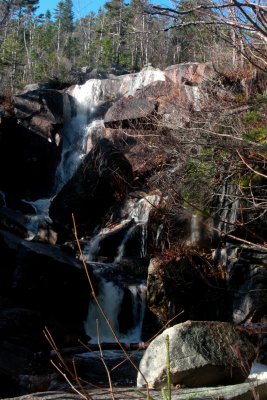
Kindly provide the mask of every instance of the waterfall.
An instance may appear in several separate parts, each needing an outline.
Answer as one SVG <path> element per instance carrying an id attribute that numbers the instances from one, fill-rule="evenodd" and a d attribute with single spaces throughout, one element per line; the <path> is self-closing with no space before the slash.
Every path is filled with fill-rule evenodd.
<path id="1" fill-rule="evenodd" d="M 124 272 L 124 279 L 121 277 L 115 281 L 111 280 L 112 272 L 108 278 L 105 269 L 112 268 L 127 256 L 127 251 L 131 246 L 131 240 L 133 236 L 138 238 L 136 257 L 145 258 L 147 251 L 147 225 L 151 209 L 159 204 L 160 198 L 159 194 L 143 194 L 141 199 L 139 193 L 139 198 L 128 200 L 122 213 L 123 217 L 112 226 L 96 227 L 97 232 L 89 242 L 84 241 L 83 253 L 87 262 L 94 266 L 94 272 L 97 276 L 99 287 L 98 299 L 106 314 L 114 330 L 122 341 L 140 341 L 145 307 L 146 285 L 142 282 L 135 283 L 136 279 L 128 276 Z M 104 127 L 103 119 L 106 108 L 101 105 L 117 100 L 123 96 L 134 95 L 136 91 L 155 81 L 165 81 L 164 72 L 156 69 L 146 69 L 137 74 L 131 74 L 111 79 L 91 79 L 82 85 L 76 85 L 68 90 L 64 100 L 64 127 L 61 157 L 56 173 L 53 195 L 57 194 L 65 184 L 73 175 L 80 163 L 82 158 L 91 150 L 93 139 L 97 135 L 102 136 Z M 85 331 L 92 341 L 96 341 L 96 319 L 98 319 L 98 324 L 101 337 L 101 341 L 115 341 L 106 323 L 100 313 L 93 299 L 88 310 L 88 315 L 84 324 Z M 114 254 L 113 265 L 104 265 L 96 261 L 103 241 L 118 232 L 119 242 L 114 248 Z M 37 216 L 29 219 L 29 228 L 30 232 L 29 240 L 33 238 L 38 230 L 39 209 L 35 203 Z M 42 212 L 47 213 L 50 199 L 46 199 L 48 203 L 44 202 Z M 125 311 L 125 300 L 130 308 Z M 126 316 L 127 322 L 124 322 L 123 315 Z"/>
<path id="2" fill-rule="evenodd" d="M 101 80 L 96 79 L 92 79 L 81 85 L 76 85 L 70 94 L 74 100 L 75 110 L 73 110 L 71 104 L 65 104 L 65 118 L 63 144 L 62 149 L 61 160 L 56 172 L 55 185 L 55 192 L 56 194 L 72 176 L 79 165 L 82 157 L 87 153 L 88 147 L 87 143 L 90 135 L 92 135 L 95 129 L 104 126 L 103 121 L 96 118 L 95 113 L 97 107 L 101 101 L 102 91 Z"/>
<path id="3" fill-rule="evenodd" d="M 126 245 L 133 235 L 140 229 L 139 252 L 138 256 L 142 258 L 146 256 L 147 238 L 147 228 L 150 212 L 152 208 L 158 206 L 161 198 L 159 194 L 150 194 L 152 195 L 147 195 L 140 199 L 128 199 L 123 210 L 124 218 L 116 224 L 113 224 L 112 227 L 104 227 L 87 243 L 83 247 L 83 253 L 86 261 L 91 261 L 96 260 L 99 251 L 101 247 L 101 242 L 113 234 L 121 230 L 125 229 L 126 232 L 118 246 L 117 254 L 113 262 L 118 263 L 124 257 Z"/>
<path id="4" fill-rule="evenodd" d="M 144 317 L 146 300 L 146 285 L 142 283 L 138 285 L 130 285 L 129 288 L 132 298 L 133 309 L 132 309 L 134 324 L 134 326 L 130 331 L 127 336 L 128 340 L 132 342 L 139 342 L 141 341 L 141 337 L 143 321 Z"/>
<path id="5" fill-rule="evenodd" d="M 146 287 L 144 283 L 131 284 L 125 286 L 116 284 L 101 277 L 100 280 L 100 292 L 97 297 L 100 305 L 109 321 L 109 322 L 120 341 L 127 343 L 136 342 L 140 342 L 141 340 L 142 327 L 145 309 Z M 99 338 L 101 342 L 117 342 L 95 301 L 92 300 L 89 307 L 87 319 L 84 323 L 85 332 L 91 338 L 90 343 L 95 343 L 98 341 L 97 330 L 97 323 L 98 325 Z M 128 331 L 122 333 L 120 328 L 119 317 L 122 310 L 124 294 L 127 289 L 131 299 L 131 307 L 127 309 L 128 317 L 131 321 Z"/>
<path id="6" fill-rule="evenodd" d="M 134 221 L 134 225 L 129 229 L 122 241 L 118 249 L 117 258 L 116 256 L 115 262 L 119 262 L 124 255 L 126 245 L 128 241 L 136 230 L 136 229 L 140 228 L 141 232 L 140 237 L 140 257 L 142 258 L 146 256 L 147 236 L 147 226 L 150 212 L 153 207 L 158 205 L 160 201 L 160 197 L 158 194 L 148 195 L 134 203 L 130 201 L 125 205 L 129 213 L 127 221 Z"/>
<path id="7" fill-rule="evenodd" d="M 64 114 L 65 112 L 65 124 L 61 160 L 56 172 L 55 186 L 54 190 L 56 194 L 71 177 L 80 163 L 81 159 L 91 148 L 92 144 L 90 139 L 94 133 L 104 128 L 103 119 L 99 117 L 100 112 L 98 107 L 105 102 L 117 99 L 125 95 L 134 95 L 137 90 L 155 81 L 159 80 L 164 81 L 165 77 L 164 72 L 157 69 L 143 69 L 140 73 L 125 75 L 111 79 L 90 79 L 82 85 L 76 85 L 68 92 L 74 102 L 76 110 L 69 102 L 65 101 Z"/>
<path id="8" fill-rule="evenodd" d="M 110 322 L 110 324 L 116 333 L 119 334 L 119 330 L 118 317 L 123 296 L 123 292 L 121 288 L 112 282 L 107 282 L 104 278 L 100 278 L 100 292 L 98 296 L 98 300 L 107 317 Z M 85 331 L 87 335 L 91 337 L 91 342 L 97 342 L 97 330 L 96 319 L 98 322 L 99 337 L 102 342 L 115 342 L 115 339 L 112 334 L 109 327 L 106 322 L 97 305 L 94 301 L 91 301 L 88 312 L 88 316 L 84 324 Z"/>
<path id="9" fill-rule="evenodd" d="M 125 232 L 121 241 L 118 246 L 117 254 L 112 264 L 108 264 L 106 268 L 104 264 L 94 262 L 90 264 L 95 266 L 94 274 L 98 277 L 100 290 L 98 297 L 99 302 L 105 311 L 110 323 L 120 340 L 126 342 L 137 342 L 141 341 L 141 336 L 143 320 L 145 308 L 146 290 L 146 286 L 144 282 L 125 284 L 122 277 L 116 277 L 116 281 L 111 282 L 106 273 L 109 268 L 113 268 L 118 264 L 125 255 L 127 243 L 139 228 L 139 257 L 145 257 L 146 253 L 147 226 L 151 209 L 159 204 L 160 198 L 159 194 L 151 194 L 139 199 L 129 199 L 126 203 L 124 211 L 126 217 L 116 226 L 103 228 L 83 247 L 83 252 L 87 261 L 96 260 L 98 252 L 101 247 L 101 241 L 110 236 L 120 229 L 125 228 Z M 84 324 L 87 335 L 91 337 L 91 341 L 97 341 L 96 328 L 96 320 L 97 318 L 101 339 L 103 341 L 114 342 L 114 338 L 95 301 L 92 300 L 89 306 L 87 319 Z M 125 296 L 130 297 L 130 305 L 127 309 L 127 319 L 129 319 L 127 332 L 123 329 L 121 329 L 119 321 L 124 303 Z M 125 281 L 129 280 L 126 275 Z"/>

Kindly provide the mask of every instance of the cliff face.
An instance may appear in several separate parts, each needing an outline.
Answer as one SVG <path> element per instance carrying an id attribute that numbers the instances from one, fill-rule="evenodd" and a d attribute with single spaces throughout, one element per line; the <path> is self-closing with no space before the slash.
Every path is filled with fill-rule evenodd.
<path id="1" fill-rule="evenodd" d="M 116 322 L 120 334 L 128 334 L 136 324 L 134 307 L 145 312 L 140 338 L 146 340 L 171 318 L 173 323 L 188 320 L 218 320 L 238 323 L 263 321 L 267 312 L 265 275 L 266 261 L 266 147 L 265 116 L 266 102 L 264 90 L 258 91 L 256 82 L 230 81 L 215 72 L 210 64 L 193 63 L 172 66 L 163 71 L 149 67 L 136 74 L 87 81 L 84 85 L 61 90 L 39 89 L 24 92 L 15 96 L 9 109 L 3 109 L 0 130 L 0 249 L 4 262 L 0 270 L 1 288 L 0 298 L 3 305 L 3 320 L 16 311 L 19 316 L 16 337 L 12 333 L 12 324 L 0 325 L 3 337 L 11 343 L 15 341 L 26 350 L 29 361 L 24 372 L 29 373 L 33 353 L 47 347 L 41 328 L 49 325 L 63 345 L 70 345 L 82 337 L 89 339 L 84 324 L 91 299 L 86 290 L 87 284 L 73 232 L 73 215 L 89 271 L 99 293 L 103 282 L 113 282 L 121 300 Z M 25 341 L 25 320 L 32 314 L 38 328 L 32 341 Z M 18 371 L 2 365 L 3 376 L 13 376 L 18 386 Z M 11 353 L 15 365 L 17 356 L 10 345 L 2 350 Z M 142 296 L 140 282 L 145 286 L 147 296 Z M 141 308 L 141 300 L 146 297 L 145 309 Z M 133 300 L 134 289 L 139 302 Z M 24 358 L 18 365 L 23 369 Z"/>

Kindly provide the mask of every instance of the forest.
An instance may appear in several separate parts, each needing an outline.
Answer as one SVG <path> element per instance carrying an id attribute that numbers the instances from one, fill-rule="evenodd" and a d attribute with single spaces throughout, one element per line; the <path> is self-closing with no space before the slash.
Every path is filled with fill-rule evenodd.
<path id="1" fill-rule="evenodd" d="M 128 3 L 121 0 L 112 0 L 105 3 L 97 13 L 92 12 L 79 18 L 74 18 L 73 4 L 71 0 L 59 1 L 54 10 L 42 14 L 38 13 L 38 0 L 2 0 L 0 4 L 0 55 L 1 91 L 13 92 L 29 83 L 61 80 L 70 83 L 77 83 L 79 72 L 95 70 L 122 73 L 139 71 L 143 66 L 149 63 L 158 68 L 165 68 L 170 65 L 187 62 L 211 62 L 221 72 L 231 74 L 251 75 L 251 64 L 265 70 L 266 62 L 266 9 L 265 2 L 247 2 L 229 1 L 213 2 L 209 0 L 174 0 L 169 7 L 151 5 L 148 0 L 132 0 Z"/>

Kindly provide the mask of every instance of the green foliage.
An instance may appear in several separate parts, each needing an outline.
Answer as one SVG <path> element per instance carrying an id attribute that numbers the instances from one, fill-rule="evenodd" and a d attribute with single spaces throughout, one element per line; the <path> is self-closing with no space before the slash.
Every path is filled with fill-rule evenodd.
<path id="1" fill-rule="evenodd" d="M 200 179 L 198 180 L 205 181 L 208 177 L 208 179 L 214 175 L 214 164 L 209 162 L 210 161 L 204 158 L 196 158 L 191 160 L 187 163 L 185 174 L 187 179 L 192 179 L 190 178 L 196 179 Z"/>
<path id="2" fill-rule="evenodd" d="M 2 44 L 0 49 L 1 53 L 1 61 L 3 64 L 12 65 L 16 62 L 17 59 L 21 59 L 23 55 L 23 48 L 22 44 L 17 38 L 14 34 L 10 33 L 11 34 L 8 34 L 5 40 Z"/>
<path id="3" fill-rule="evenodd" d="M 63 1 L 59 1 L 56 7 L 54 13 L 56 23 L 57 22 L 61 21 L 60 22 L 62 32 L 72 32 L 74 26 L 73 23 L 74 17 L 72 8 L 73 8 L 72 0 L 65 0 Z"/>
<path id="4" fill-rule="evenodd" d="M 251 189 L 251 187 L 256 186 L 260 184 L 262 180 L 262 177 L 256 173 L 251 172 L 247 172 L 247 173 L 242 175 L 242 176 L 239 180 L 239 185 L 241 189 Z M 256 167 L 255 166 L 255 171 L 256 171 L 260 168 Z"/>
<path id="5" fill-rule="evenodd" d="M 197 190 L 204 185 L 207 188 L 210 182 L 213 178 L 215 174 L 216 168 L 214 161 L 214 156 L 212 148 L 207 148 L 202 150 L 198 156 L 190 158 L 190 160 L 186 163 L 185 167 L 184 176 L 184 180 L 185 188 L 189 189 L 188 191 L 186 190 L 184 194 L 188 194 L 185 196 L 190 199 L 191 198 L 190 189 L 191 186 L 194 191 L 196 190 L 193 189 L 198 188 Z M 193 198 L 196 195 L 192 193 Z"/>
<path id="6" fill-rule="evenodd" d="M 257 94 L 253 102 L 251 107 L 252 107 L 251 111 L 247 112 L 243 118 L 246 127 L 246 131 L 243 135 L 244 139 L 257 143 L 263 144 L 263 145 L 267 143 L 267 139 L 266 116 L 265 118 L 267 103 L 267 98 L 266 94 Z"/>
<path id="7" fill-rule="evenodd" d="M 244 116 L 244 122 L 247 123 L 251 124 L 252 123 L 256 123 L 261 121 L 261 117 L 262 118 L 260 113 L 256 110 L 253 110 L 249 112 Z"/>
<path id="8" fill-rule="evenodd" d="M 244 138 L 250 141 L 254 141 L 254 142 L 263 144 L 267 144 L 267 127 L 256 127 L 251 129 L 244 134 Z"/>

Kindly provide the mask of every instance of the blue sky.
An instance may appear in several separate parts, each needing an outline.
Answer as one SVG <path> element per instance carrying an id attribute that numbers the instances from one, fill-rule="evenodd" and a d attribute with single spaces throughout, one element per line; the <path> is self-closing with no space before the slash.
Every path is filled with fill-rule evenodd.
<path id="1" fill-rule="evenodd" d="M 73 10 L 75 14 L 75 17 L 78 18 L 86 15 L 91 11 L 95 11 L 93 12 L 97 13 L 99 9 L 104 3 L 108 1 L 109 0 L 73 0 Z M 39 0 L 39 7 L 37 11 L 38 14 L 44 13 L 49 9 L 53 14 L 53 11 L 58 3 L 59 0 Z M 168 0 L 153 0 L 151 1 L 155 4 L 161 4 L 170 5 L 170 1 Z"/>
<path id="2" fill-rule="evenodd" d="M 79 16 L 83 16 L 88 14 L 91 11 L 97 12 L 98 10 L 107 0 L 73 0 L 73 10 L 75 14 L 75 17 L 79 18 Z M 52 13 L 58 3 L 59 0 L 39 0 L 39 7 L 37 11 L 38 14 L 44 13 L 49 9 Z"/>

